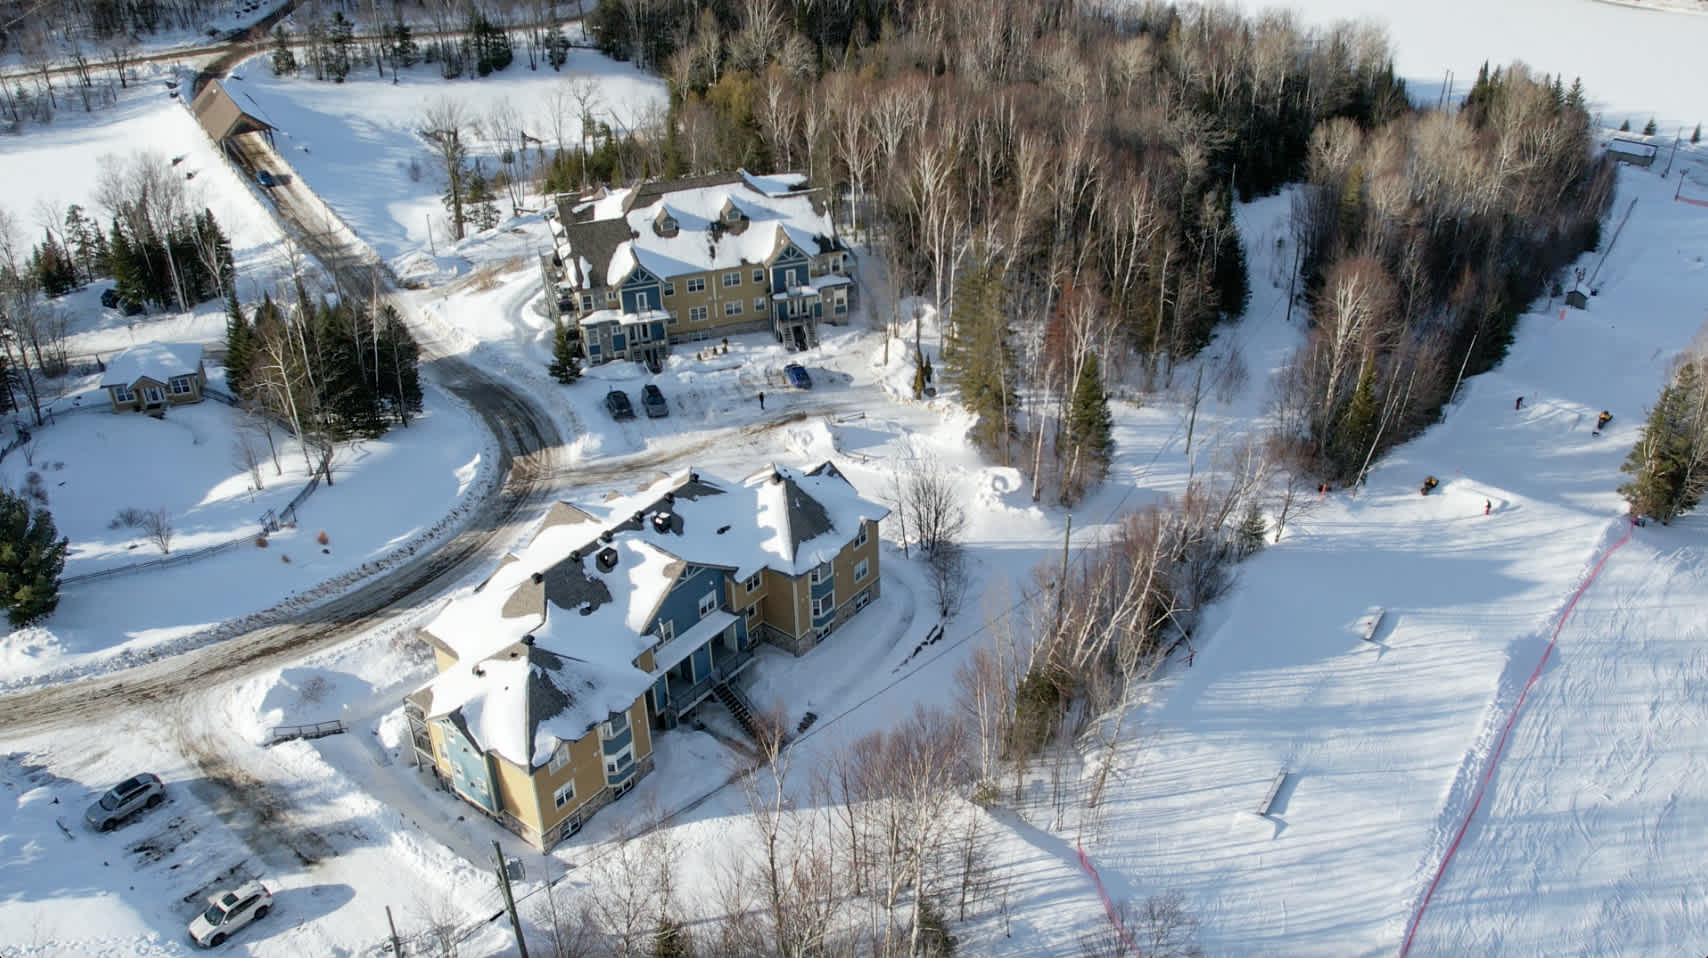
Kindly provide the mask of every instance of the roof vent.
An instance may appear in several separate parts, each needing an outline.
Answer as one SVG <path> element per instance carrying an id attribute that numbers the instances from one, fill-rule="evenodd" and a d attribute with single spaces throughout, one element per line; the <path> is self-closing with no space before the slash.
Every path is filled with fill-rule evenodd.
<path id="1" fill-rule="evenodd" d="M 586 616 L 590 615 L 597 609 L 597 604 L 591 600 L 582 605 L 578 610 L 581 615 Z"/>
<path id="2" fill-rule="evenodd" d="M 691 471 L 689 474 L 689 482 L 699 482 L 700 476 L 698 472 Z"/>
<path id="3" fill-rule="evenodd" d="M 534 645 L 535 637 L 533 634 L 527 634 L 522 637 L 520 641 L 522 645 L 530 647 Z"/>
<path id="4" fill-rule="evenodd" d="M 617 566 L 619 557 L 616 549 L 607 546 L 596 554 L 596 564 L 600 571 L 609 572 Z"/>
<path id="5" fill-rule="evenodd" d="M 600 534 L 600 540 L 608 544 L 612 542 L 614 537 L 613 530 L 607 529 Z"/>
<path id="6" fill-rule="evenodd" d="M 631 517 L 633 522 L 638 526 L 644 518 L 644 513 L 641 511 L 637 511 Z"/>
<path id="7" fill-rule="evenodd" d="M 531 581 L 535 584 L 539 584 L 543 583 L 544 576 L 542 572 L 537 571 L 531 574 Z"/>
<path id="8" fill-rule="evenodd" d="M 732 527 L 729 525 L 725 525 L 720 527 L 716 530 L 717 535 L 722 535 L 726 533 Z"/>
<path id="9" fill-rule="evenodd" d="M 671 531 L 672 526 L 671 513 L 660 511 L 652 514 L 652 524 L 655 531 L 662 533 Z"/>
<path id="10" fill-rule="evenodd" d="M 571 562 L 579 562 L 582 557 L 580 550 L 577 549 L 570 552 L 567 559 Z"/>
<path id="11" fill-rule="evenodd" d="M 664 493 L 663 500 L 668 506 L 674 504 L 676 497 L 674 491 Z"/>
<path id="12" fill-rule="evenodd" d="M 483 677 L 487 674 L 480 664 L 476 663 L 472 668 L 473 674 L 478 677 Z"/>

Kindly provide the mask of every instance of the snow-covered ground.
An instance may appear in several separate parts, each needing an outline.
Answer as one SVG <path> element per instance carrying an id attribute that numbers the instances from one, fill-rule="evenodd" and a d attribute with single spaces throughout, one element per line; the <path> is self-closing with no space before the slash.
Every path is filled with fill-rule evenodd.
<path id="1" fill-rule="evenodd" d="M 1700 332 L 1708 290 L 1708 208 L 1671 201 L 1676 181 L 1626 168 L 1616 212 L 1638 199 L 1585 312 L 1537 303 L 1500 368 L 1468 381 L 1442 423 L 1382 461 L 1355 499 L 1336 491 L 1290 521 L 1285 538 L 1240 568 L 1234 591 L 1208 612 L 1191 665 L 1176 660 L 1127 723 L 1098 809 L 1054 808 L 1036 780 L 1017 809 L 991 814 L 988 853 L 1003 866 L 1006 895 L 953 927 L 967 955 L 1075 955 L 1104 908 L 1076 853 L 1082 847 L 1117 901 L 1180 890 L 1211 954 L 1374 954 L 1398 949 L 1486 770 L 1491 747 L 1575 595 L 1610 548 L 1621 542 L 1575 605 L 1529 692 L 1480 806 L 1416 929 L 1415 954 L 1665 954 L 1702 952 L 1708 782 L 1694 742 L 1708 707 L 1698 688 L 1707 653 L 1701 516 L 1625 532 L 1618 468 L 1673 356 Z M 407 937 L 444 922 L 467 934 L 460 955 L 509 952 L 486 859 L 493 839 L 525 864 L 522 911 L 536 929 L 548 921 L 542 878 L 568 899 L 600 883 L 612 836 L 674 812 L 669 833 L 687 853 L 679 888 L 702 888 L 748 835 L 740 790 L 721 787 L 744 756 L 714 735 L 684 730 L 659 736 L 659 770 L 547 859 L 528 851 L 412 770 L 398 700 L 432 670 L 403 621 L 376 636 L 163 710 L 115 717 L 111 727 L 0 743 L 0 944 L 31 954 L 178 954 L 197 892 L 222 875 L 261 874 L 279 895 L 280 914 L 233 941 L 256 955 L 378 951 L 389 905 Z M 546 341 L 527 255 L 540 224 L 526 217 L 455 251 L 475 265 L 454 286 L 416 294 L 415 304 L 447 337 L 555 396 L 582 428 L 573 456 L 578 498 L 644 485 L 665 460 L 738 476 L 770 459 L 799 464 L 834 456 L 861 492 L 882 499 L 926 455 L 945 463 L 973 510 L 968 534 L 973 590 L 939 644 L 916 650 L 933 621 L 919 562 L 886 543 L 883 598 L 801 660 L 767 653 L 753 671 L 755 699 L 820 718 L 796 748 L 796 788 L 829 749 L 890 724 L 918 703 L 949 705 L 954 669 L 1060 548 L 1064 511 L 1032 502 L 1018 473 L 982 462 L 965 443 L 966 419 L 950 403 L 907 400 L 908 360 L 857 320 L 805 356 L 816 388 L 789 393 L 771 378 L 782 358 L 763 336 L 733 337 L 729 353 L 682 346 L 658 379 L 673 404 L 669 419 L 613 424 L 599 405 L 606 388 L 636 389 L 644 377 L 627 367 L 598 368 L 570 388 L 545 382 Z M 1115 404 L 1118 456 L 1111 482 L 1073 510 L 1074 547 L 1085 548 L 1120 513 L 1173 490 L 1262 419 L 1272 374 L 1303 336 L 1302 316 L 1284 320 L 1286 195 L 1239 208 L 1254 290 L 1249 315 L 1208 350 L 1206 383 L 1246 384 L 1201 408 L 1188 462 L 1182 406 L 1163 395 Z M 1574 0 L 1568 17 L 1535 4 L 1424 13 L 1382 6 L 1413 89 L 1451 65 L 1461 91 L 1484 56 L 1582 75 L 1614 125 L 1612 106 L 1689 124 L 1683 92 L 1648 69 L 1700 21 Z M 297 170 L 390 258 L 424 241 L 377 196 L 410 196 L 395 167 L 384 190 L 308 166 Z M 77 821 L 96 791 L 144 766 L 167 778 L 171 803 L 113 835 L 89 834 Z M 268 725 L 343 717 L 349 734 L 262 749 Z M 1279 769 L 1293 773 L 1267 819 L 1252 811 Z M 1319 0 L 1313 18 L 1368 12 L 1372 4 Z M 1360 621 L 1376 606 L 1387 613 L 1372 642 L 1360 638 Z M 1588 432 L 1601 408 L 1616 416 L 1600 438 Z M 305 159 L 332 148 L 324 123 Z M 1537 42 L 1569 18 L 1570 41 Z M 1444 481 L 1428 498 L 1415 491 L 1425 473 Z M 1491 27 L 1466 41 L 1473 12 Z M 1700 156 L 1680 160 L 1708 183 Z"/>
<path id="2" fill-rule="evenodd" d="M 306 179 L 346 223 L 388 261 L 425 247 L 449 247 L 449 224 L 441 198 L 445 184 L 422 134 L 428 112 L 452 104 L 467 124 L 471 159 L 480 159 L 488 176 L 499 170 L 498 152 L 508 145 L 497 141 L 488 123 L 495 106 L 513 111 L 522 132 L 549 147 L 576 143 L 581 134 L 580 103 L 573 97 L 576 84 L 590 84 L 595 92 L 588 106 L 594 118 L 619 132 L 633 128 L 647 109 L 662 108 L 666 91 L 662 80 L 587 50 L 575 49 L 561 71 L 528 72 L 524 61 L 486 79 L 445 81 L 431 63 L 403 71 L 400 82 L 364 71 L 342 84 L 318 82 L 308 76 L 274 77 L 265 55 L 243 62 L 226 85 L 238 103 L 278 129 L 274 144 L 294 172 Z M 529 163 L 537 152 L 529 145 Z"/>
<path id="3" fill-rule="evenodd" d="M 1519 60 L 1543 73 L 1582 78 L 1595 110 L 1609 128 L 1628 120 L 1637 131 L 1653 116 L 1668 143 L 1681 125 L 1687 137 L 1694 124 L 1708 120 L 1708 111 L 1699 92 L 1708 84 L 1708 59 L 1700 55 L 1708 41 L 1708 18 L 1652 9 L 1640 0 L 1629 5 L 1598 0 L 1440 0 L 1430 3 L 1397 3 L 1386 0 L 1239 0 L 1237 6 L 1247 11 L 1286 7 L 1298 11 L 1302 22 L 1324 25 L 1346 20 L 1365 20 L 1385 25 L 1399 75 L 1405 78 L 1414 99 L 1434 103 L 1451 75 L 1451 94 L 1463 98 L 1485 60 L 1493 67 Z"/>

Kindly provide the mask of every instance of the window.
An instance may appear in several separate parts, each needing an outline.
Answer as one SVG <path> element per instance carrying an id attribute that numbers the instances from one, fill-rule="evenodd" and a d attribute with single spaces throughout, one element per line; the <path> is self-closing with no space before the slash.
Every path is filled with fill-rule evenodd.
<path id="1" fill-rule="evenodd" d="M 861 559 L 854 567 L 854 581 L 857 582 L 863 581 L 867 576 L 869 572 L 869 560 L 865 559 Z"/>
<path id="2" fill-rule="evenodd" d="M 753 309 L 756 314 L 763 314 L 765 310 L 767 302 L 766 297 L 760 296 L 754 298 L 753 305 Z"/>
<path id="3" fill-rule="evenodd" d="M 867 524 L 862 522 L 855 540 L 855 547 L 861 547 L 866 545 L 869 538 Z"/>
<path id="4" fill-rule="evenodd" d="M 728 301 L 724 303 L 723 312 L 725 316 L 737 316 L 742 314 L 743 310 L 743 305 L 741 301 L 738 300 L 734 301 Z"/>
<path id="5" fill-rule="evenodd" d="M 832 566 L 828 561 L 817 566 L 812 569 L 809 577 L 811 584 L 819 584 L 829 580 L 832 576 Z"/>
<path id="6" fill-rule="evenodd" d="M 169 384 L 171 391 L 174 395 L 188 395 L 192 392 L 191 381 L 189 377 L 179 376 L 171 379 Z"/>
<path id="7" fill-rule="evenodd" d="M 818 618 L 828 614 L 835 609 L 834 594 L 825 594 L 827 595 L 812 600 L 812 617 Z"/>
<path id="8" fill-rule="evenodd" d="M 765 277 L 763 268 L 756 268 L 753 270 L 752 281 L 756 284 L 763 284 L 765 281 Z"/>
<path id="9" fill-rule="evenodd" d="M 158 404 L 163 402 L 165 397 L 164 392 L 157 386 L 148 386 L 143 388 L 143 397 L 146 404 Z"/>
<path id="10" fill-rule="evenodd" d="M 744 617 L 750 620 L 757 618 L 759 614 L 759 605 L 756 603 L 747 607 L 744 611 Z"/>
<path id="11" fill-rule="evenodd" d="M 673 620 L 660 620 L 658 624 L 657 631 L 660 643 L 669 642 L 674 638 L 674 625 Z"/>
<path id="12" fill-rule="evenodd" d="M 675 283 L 670 282 L 666 282 L 663 287 L 663 295 L 666 297 L 672 297 L 676 295 Z"/>
<path id="13" fill-rule="evenodd" d="M 593 310 L 594 306 L 592 296 L 588 294 L 581 295 L 581 307 L 584 312 L 589 312 Z"/>
<path id="14" fill-rule="evenodd" d="M 114 395 L 116 400 L 120 402 L 129 402 L 134 401 L 135 395 L 131 388 L 125 385 L 121 385 L 114 387 Z"/>
<path id="15" fill-rule="evenodd" d="M 705 292 L 705 279 L 702 277 L 698 278 L 691 278 L 686 281 L 686 292 L 691 293 Z"/>
<path id="16" fill-rule="evenodd" d="M 606 764 L 607 775 L 614 776 L 626 770 L 633 763 L 632 745 L 624 748 L 616 755 L 607 757 Z"/>
<path id="17" fill-rule="evenodd" d="M 679 318 L 677 312 L 672 311 L 667 314 L 667 325 L 674 326 L 679 323 Z"/>
<path id="18" fill-rule="evenodd" d="M 643 322 L 631 325 L 628 330 L 630 334 L 631 338 L 634 342 L 645 342 L 650 340 L 650 328 L 649 324 Z"/>
<path id="19" fill-rule="evenodd" d="M 573 780 L 554 790 L 553 799 L 555 808 L 560 809 L 574 801 L 575 795 L 574 781 Z"/>
<path id="20" fill-rule="evenodd" d="M 625 712 L 615 714 L 602 725 L 602 738 L 607 739 L 612 739 L 620 736 L 629 730 L 629 717 Z"/>
<path id="21" fill-rule="evenodd" d="M 612 288 L 606 290 L 606 299 L 607 303 L 613 303 L 617 302 L 618 296 L 616 288 Z"/>
<path id="22" fill-rule="evenodd" d="M 708 317 L 708 311 L 707 307 L 701 306 L 691 307 L 689 318 L 690 322 L 702 323 L 707 321 Z"/>
<path id="23" fill-rule="evenodd" d="M 699 601 L 699 614 L 702 619 L 718 608 L 719 602 L 716 589 L 705 594 Z"/>
<path id="24" fill-rule="evenodd" d="M 757 571 L 745 580 L 744 585 L 744 589 L 750 593 L 759 589 L 762 582 L 762 571 Z"/>
<path id="25" fill-rule="evenodd" d="M 830 268 L 831 272 L 839 274 L 843 267 L 842 259 L 839 255 L 830 259 Z"/>
<path id="26" fill-rule="evenodd" d="M 650 296 L 646 291 L 636 292 L 635 301 L 635 312 L 643 312 L 651 308 Z"/>
<path id="27" fill-rule="evenodd" d="M 742 280 L 740 271 L 730 271 L 723 274 L 722 279 L 722 287 L 729 288 L 739 286 Z"/>
<path id="28" fill-rule="evenodd" d="M 548 772 L 555 773 L 559 771 L 570 762 L 570 753 L 568 743 L 561 742 L 553 753 L 548 763 Z"/>

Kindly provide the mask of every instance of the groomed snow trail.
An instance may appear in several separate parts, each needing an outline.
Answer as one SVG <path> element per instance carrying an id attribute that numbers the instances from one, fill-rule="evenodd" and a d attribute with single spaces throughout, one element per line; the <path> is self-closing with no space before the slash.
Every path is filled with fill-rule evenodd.
<path id="1" fill-rule="evenodd" d="M 1553 632 L 1534 669 L 1520 690 L 1485 761 L 1483 770 L 1456 832 L 1442 857 L 1431 881 L 1413 913 L 1400 952 L 1401 958 L 1409 954 L 1418 928 L 1447 869 L 1453 860 L 1483 800 L 1504 752 L 1509 737 L 1531 690 L 1553 654 L 1561 632 L 1585 593 L 1597 580 L 1610 557 L 1630 541 L 1634 527 L 1627 522 L 1624 534 L 1602 553 L 1583 581 L 1572 595 L 1555 624 Z"/>

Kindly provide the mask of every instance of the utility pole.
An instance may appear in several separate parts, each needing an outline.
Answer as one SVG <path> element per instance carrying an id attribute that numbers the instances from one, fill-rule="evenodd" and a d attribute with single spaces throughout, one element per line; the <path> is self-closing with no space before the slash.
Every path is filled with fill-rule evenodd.
<path id="1" fill-rule="evenodd" d="M 403 955 L 402 944 L 397 932 L 390 905 L 386 905 L 385 909 L 390 929 L 391 942 L 394 958 L 402 958 Z"/>
<path id="2" fill-rule="evenodd" d="M 520 923 L 510 883 L 505 859 L 498 841 L 494 840 L 493 844 L 497 874 L 500 887 L 515 935 L 520 958 L 528 958 L 522 927 Z"/>
<path id="3" fill-rule="evenodd" d="M 1683 137 L 1683 129 L 1680 127 L 1674 141 L 1673 148 L 1669 156 L 1668 162 L 1666 167 L 1662 174 L 1662 178 L 1666 178 L 1669 174 L 1678 149 Z"/>

